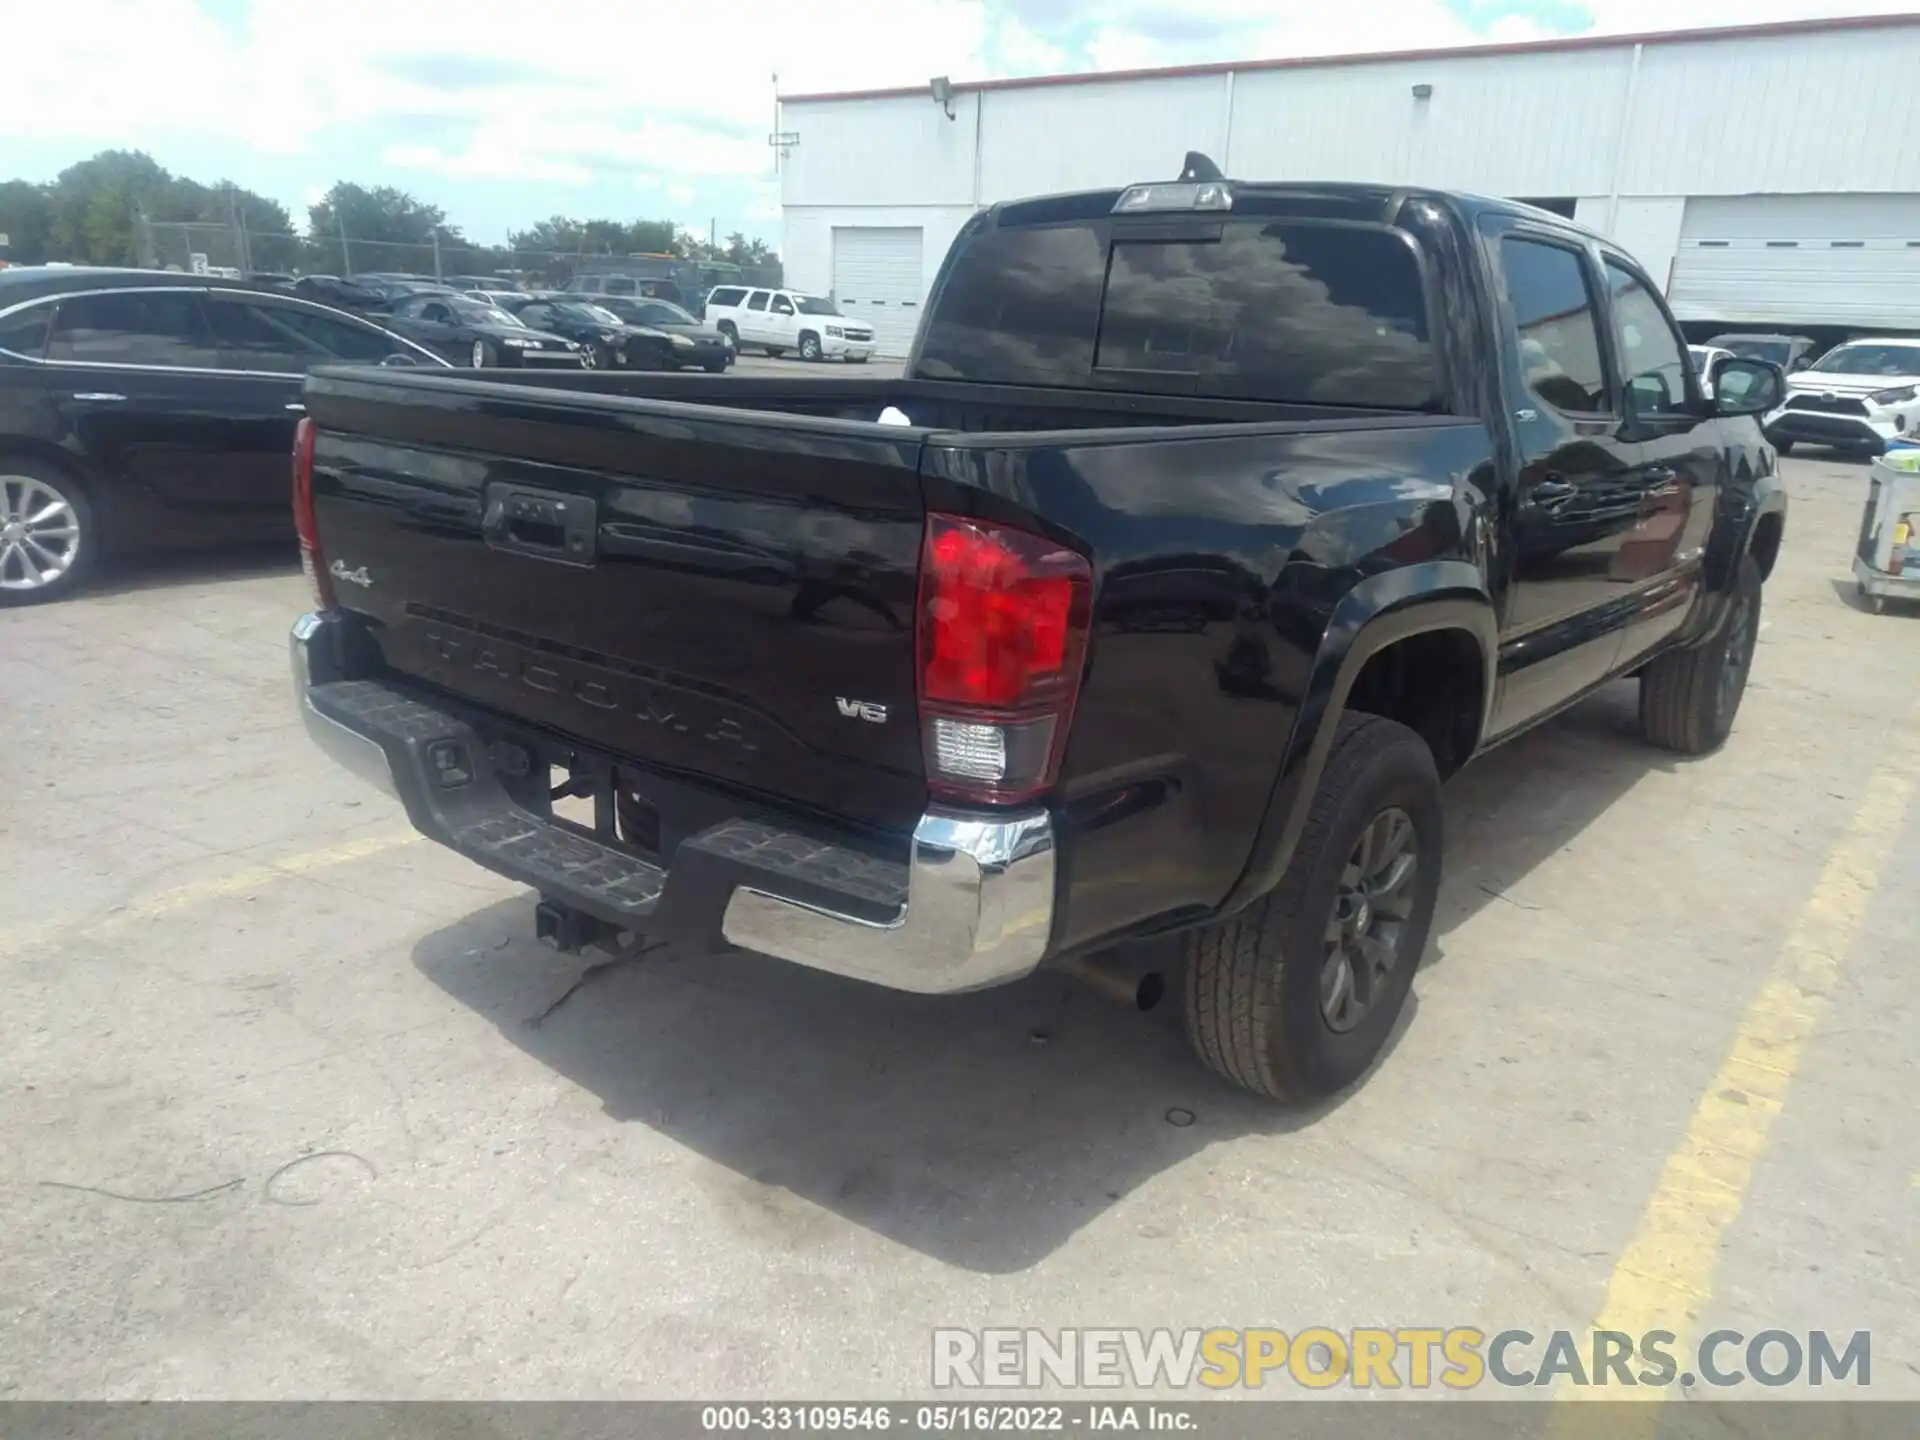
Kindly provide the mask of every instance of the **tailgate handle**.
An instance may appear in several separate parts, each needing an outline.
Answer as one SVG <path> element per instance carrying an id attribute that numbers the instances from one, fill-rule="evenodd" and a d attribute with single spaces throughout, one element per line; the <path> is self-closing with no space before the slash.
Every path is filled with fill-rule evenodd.
<path id="1" fill-rule="evenodd" d="M 582 496 L 496 483 L 487 489 L 482 531 L 489 547 L 558 563 L 593 566 L 597 557 L 597 508 L 594 500 Z"/>

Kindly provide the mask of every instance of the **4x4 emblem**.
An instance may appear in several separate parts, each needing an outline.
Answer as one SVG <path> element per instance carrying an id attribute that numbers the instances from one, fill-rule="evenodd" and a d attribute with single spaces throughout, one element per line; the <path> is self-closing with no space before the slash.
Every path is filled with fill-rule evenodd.
<path id="1" fill-rule="evenodd" d="M 363 566 L 351 569 L 341 560 L 334 560 L 329 568 L 329 573 L 334 579 L 353 584 L 362 588 L 369 588 L 373 583 L 367 568 Z"/>

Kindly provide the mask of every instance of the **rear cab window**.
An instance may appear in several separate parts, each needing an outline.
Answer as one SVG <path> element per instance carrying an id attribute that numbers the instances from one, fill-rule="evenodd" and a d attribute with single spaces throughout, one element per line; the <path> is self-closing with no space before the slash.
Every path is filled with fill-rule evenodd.
<path id="1" fill-rule="evenodd" d="M 1424 260 L 1411 234 L 1382 222 L 1261 211 L 1257 200 L 1230 216 L 1088 217 L 1055 224 L 985 224 L 957 244 L 937 290 L 916 370 L 921 376 L 981 382 L 1101 388 L 1361 407 L 1425 410 L 1439 408 L 1442 392 Z"/>

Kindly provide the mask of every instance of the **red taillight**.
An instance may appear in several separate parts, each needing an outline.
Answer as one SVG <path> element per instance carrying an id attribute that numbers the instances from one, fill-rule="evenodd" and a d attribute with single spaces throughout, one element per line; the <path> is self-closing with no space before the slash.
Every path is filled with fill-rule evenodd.
<path id="1" fill-rule="evenodd" d="M 1044 537 L 990 522 L 934 513 L 927 518 L 917 621 L 920 718 L 930 787 L 941 793 L 976 801 L 1003 802 L 1026 799 L 1051 787 L 1055 779 L 1078 688 L 1087 635 L 1092 574 L 1085 558 Z"/>
<path id="2" fill-rule="evenodd" d="M 292 502 L 295 525 L 300 547 L 303 570 L 311 581 L 318 606 L 323 609 L 332 607 L 334 600 L 333 591 L 319 544 L 312 489 L 312 477 L 316 437 L 314 423 L 310 417 L 302 417 L 296 425 L 292 453 Z"/>

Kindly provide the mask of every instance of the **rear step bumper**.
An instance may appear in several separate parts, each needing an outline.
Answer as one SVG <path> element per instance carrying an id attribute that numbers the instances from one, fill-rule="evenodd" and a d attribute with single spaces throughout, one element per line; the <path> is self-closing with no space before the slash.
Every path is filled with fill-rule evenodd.
<path id="1" fill-rule="evenodd" d="M 1052 925 L 1055 881 L 1053 830 L 1045 808 L 982 815 L 931 808 L 918 822 L 907 859 L 896 861 L 749 818 L 726 820 L 682 841 L 668 869 L 517 804 L 496 772 L 486 719 L 345 672 L 346 637 L 337 614 L 302 615 L 289 636 L 295 697 L 310 737 L 341 765 L 398 797 L 423 835 L 606 924 L 658 936 L 697 950 L 728 944 L 896 989 L 928 993 L 962 992 L 1015 980 L 1031 972 L 1044 956 Z"/>

